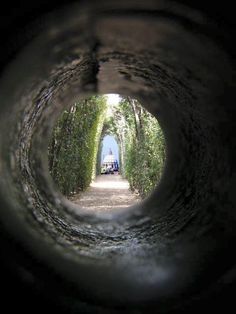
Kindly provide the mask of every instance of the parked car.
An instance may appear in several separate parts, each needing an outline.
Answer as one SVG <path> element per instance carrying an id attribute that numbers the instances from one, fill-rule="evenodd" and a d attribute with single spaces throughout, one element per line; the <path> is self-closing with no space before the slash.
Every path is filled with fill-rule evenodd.
<path id="1" fill-rule="evenodd" d="M 101 170 L 101 174 L 114 174 L 114 169 L 113 168 L 108 166 L 109 167 L 102 167 Z"/>
<path id="2" fill-rule="evenodd" d="M 106 167 L 101 167 L 101 174 L 106 174 Z"/>
<path id="3" fill-rule="evenodd" d="M 110 174 L 114 174 L 114 169 L 112 168 L 110 168 L 109 171 Z"/>

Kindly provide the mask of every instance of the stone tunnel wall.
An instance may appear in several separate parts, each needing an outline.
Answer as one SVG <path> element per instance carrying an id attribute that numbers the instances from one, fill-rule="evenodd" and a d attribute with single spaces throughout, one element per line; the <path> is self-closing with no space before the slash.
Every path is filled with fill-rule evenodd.
<path id="1" fill-rule="evenodd" d="M 0 78 L 0 126 L 1 134 L 0 177 L 1 215 L 3 260 L 11 276 L 60 308 L 59 310 L 109 313 L 113 312 L 144 313 L 151 309 L 162 313 L 183 311 L 203 300 L 223 294 L 234 281 L 235 258 L 233 253 L 236 233 L 235 197 L 233 187 L 235 178 L 233 153 L 234 113 L 233 63 L 222 30 L 210 20 L 195 10 L 166 1 L 124 2 L 102 1 L 100 5 L 73 4 L 48 16 L 33 38 L 6 67 Z M 113 215 L 98 214 L 93 216 L 77 208 L 62 197 L 55 188 L 47 169 L 47 145 L 54 122 L 64 108 L 89 95 L 115 93 L 129 95 L 137 99 L 157 118 L 164 131 L 167 147 L 167 157 L 164 174 L 158 187 L 148 199 L 126 211 L 122 210 Z"/>

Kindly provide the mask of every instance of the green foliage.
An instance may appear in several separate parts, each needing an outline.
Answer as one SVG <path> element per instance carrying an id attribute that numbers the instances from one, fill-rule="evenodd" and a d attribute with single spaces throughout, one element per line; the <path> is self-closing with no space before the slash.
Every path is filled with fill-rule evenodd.
<path id="1" fill-rule="evenodd" d="M 123 174 L 129 181 L 131 189 L 138 191 L 142 198 L 146 197 L 153 189 L 159 181 L 162 173 L 165 157 L 165 145 L 163 133 L 156 119 L 135 100 L 128 97 L 122 99 L 121 103 L 114 111 L 113 117 L 106 121 L 107 128 L 111 132 L 115 134 L 119 142 L 123 163 Z"/>
<path id="2" fill-rule="evenodd" d="M 68 196 L 73 193 L 77 193 L 86 189 L 95 175 L 100 173 L 101 138 L 108 134 L 115 136 L 120 148 L 120 168 L 122 175 L 128 179 L 132 190 L 137 190 L 144 199 L 153 189 L 160 179 L 163 167 L 165 156 L 165 149 L 164 136 L 160 127 L 156 119 L 135 100 L 128 97 L 122 98 L 121 103 L 112 109 L 112 116 L 105 120 L 107 108 L 106 100 L 106 96 L 94 96 L 73 105 L 69 110 L 64 111 L 55 126 L 53 132 L 49 146 L 49 169 L 52 176 L 59 189 L 64 195 Z"/>
<path id="3" fill-rule="evenodd" d="M 85 190 L 89 185 L 95 174 L 97 152 L 104 120 L 104 114 L 106 110 L 106 98 L 102 96 L 94 96 L 73 105 L 69 110 L 64 111 L 54 128 L 49 147 L 49 169 L 53 179 L 62 193 L 67 196 L 73 193 Z"/>

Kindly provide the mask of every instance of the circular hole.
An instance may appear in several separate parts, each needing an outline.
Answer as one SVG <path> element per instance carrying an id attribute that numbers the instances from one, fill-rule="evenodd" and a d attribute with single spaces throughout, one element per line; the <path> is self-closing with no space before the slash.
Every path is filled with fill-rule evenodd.
<path id="1" fill-rule="evenodd" d="M 123 208 L 127 208 L 138 203 L 149 196 L 160 180 L 165 159 L 165 144 L 163 132 L 156 118 L 143 107 L 137 99 L 117 94 L 105 94 L 94 96 L 81 100 L 62 112 L 55 124 L 52 132 L 48 149 L 48 161 L 49 171 L 59 191 L 70 201 L 82 208 L 92 212 L 108 212 Z"/>
<path id="2" fill-rule="evenodd" d="M 101 304 L 101 312 L 105 307 L 130 306 L 138 308 L 143 304 L 143 313 L 150 312 L 146 306 L 155 305 L 157 311 L 163 308 L 165 313 L 177 303 L 182 305 L 193 298 L 197 299 L 215 283 L 224 282 L 219 278 L 233 267 L 234 259 L 235 220 L 233 212 L 232 142 L 233 120 L 232 107 L 233 85 L 231 81 L 233 76 L 231 59 L 211 41 L 218 33 L 193 12 L 178 6 L 160 3 L 144 3 L 133 10 L 129 2 L 124 4 L 116 3 L 114 11 L 112 5 L 88 9 L 82 19 L 82 8 L 72 8 L 55 16 L 39 37 L 33 39 L 29 47 L 20 54 L 1 78 L 1 179 L 1 223 L 5 226 L 10 239 L 15 239 L 17 245 L 9 245 L 10 241 L 5 240 L 5 257 L 33 273 L 35 286 L 48 295 L 54 293 L 55 304 L 60 300 L 70 303 L 83 301 L 86 307 L 90 304 Z M 130 215 L 117 215 L 118 219 L 103 220 L 93 216 L 88 219 L 81 215 L 69 215 L 66 207 L 48 181 L 47 144 L 45 140 L 54 118 L 63 106 L 74 103 L 74 98 L 96 92 L 101 94 L 110 91 L 136 96 L 153 112 L 160 112 L 158 118 L 165 131 L 168 150 L 168 163 L 158 189 Z M 139 174 L 143 174 L 143 169 L 140 165 Z"/>

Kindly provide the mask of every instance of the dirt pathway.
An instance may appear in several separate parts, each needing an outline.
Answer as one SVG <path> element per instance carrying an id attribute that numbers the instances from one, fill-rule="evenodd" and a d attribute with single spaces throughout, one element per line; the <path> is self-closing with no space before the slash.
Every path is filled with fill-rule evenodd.
<path id="1" fill-rule="evenodd" d="M 97 177 L 95 181 L 91 183 L 89 188 L 84 192 L 80 195 L 75 195 L 69 199 L 81 207 L 90 210 L 96 210 L 97 212 L 101 212 L 114 210 L 118 208 L 131 206 L 140 201 L 140 197 L 136 194 L 132 193 L 129 189 L 129 184 L 127 180 L 123 179 L 120 175 L 116 174 L 110 174 L 106 175 L 101 175 Z"/>

